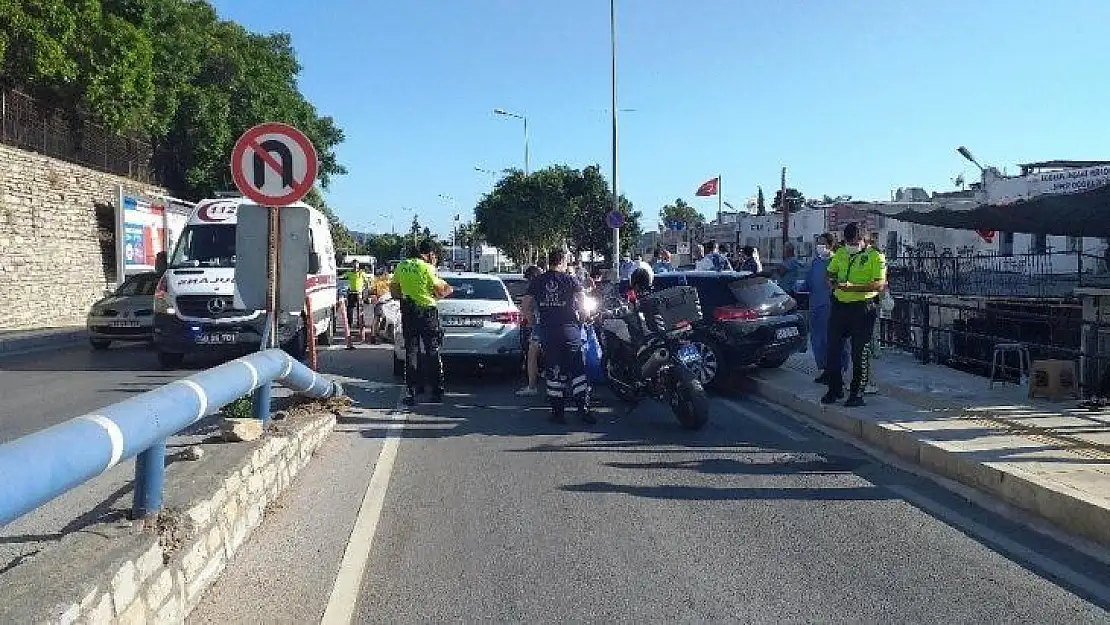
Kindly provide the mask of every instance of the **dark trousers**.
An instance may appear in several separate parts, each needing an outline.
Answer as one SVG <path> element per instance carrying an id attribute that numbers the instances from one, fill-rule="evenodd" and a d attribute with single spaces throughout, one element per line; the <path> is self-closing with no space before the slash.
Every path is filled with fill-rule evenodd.
<path id="1" fill-rule="evenodd" d="M 850 389 L 850 395 L 860 395 L 864 381 L 864 351 L 871 340 L 878 309 L 874 300 L 849 303 L 842 303 L 834 299 L 830 312 L 828 346 L 835 346 L 847 339 L 850 343 L 853 374 Z M 825 374 L 827 375 L 829 391 L 835 393 L 843 392 L 842 357 L 842 350 L 831 348 L 827 350 Z"/>
<path id="2" fill-rule="evenodd" d="M 561 415 L 564 411 L 567 398 L 572 398 L 581 413 L 587 412 L 590 387 L 586 376 L 583 345 L 580 326 L 576 325 L 550 326 L 545 324 L 541 328 L 541 340 L 544 347 L 544 356 L 546 388 L 549 403 L 555 415 Z"/>
<path id="3" fill-rule="evenodd" d="M 412 303 L 410 299 L 404 299 L 400 306 L 403 339 L 406 353 L 406 386 L 411 391 L 422 390 L 427 382 L 435 392 L 442 392 L 444 387 L 443 369 L 440 353 L 443 337 L 438 311 L 435 306 L 421 308 Z"/>
<path id="4" fill-rule="evenodd" d="M 352 332 L 356 329 L 355 321 L 360 301 L 360 293 L 349 292 L 347 295 L 347 308 L 348 326 Z"/>

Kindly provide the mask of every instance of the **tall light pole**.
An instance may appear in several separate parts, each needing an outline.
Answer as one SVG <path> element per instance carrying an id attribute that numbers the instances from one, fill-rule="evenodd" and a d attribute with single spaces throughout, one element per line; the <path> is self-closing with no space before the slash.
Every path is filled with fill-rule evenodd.
<path id="1" fill-rule="evenodd" d="M 506 116 L 516 118 L 522 120 L 524 131 L 524 171 L 525 175 L 529 175 L 529 141 L 528 120 L 526 116 L 519 114 L 510 112 L 500 108 L 496 108 L 493 112 L 498 115 Z"/>
<path id="2" fill-rule="evenodd" d="M 412 234 L 413 246 L 414 252 L 418 247 L 418 242 L 417 240 L 418 232 L 414 230 Z M 414 212 L 416 209 L 409 207 L 402 207 L 401 211 L 406 212 Z"/>
<path id="3" fill-rule="evenodd" d="M 439 194 L 439 198 L 444 200 L 450 203 L 451 209 L 453 216 L 453 235 L 452 240 L 451 263 L 452 269 L 456 260 L 455 255 L 455 249 L 458 245 L 458 228 L 459 216 L 456 209 L 456 199 L 451 196 L 443 194 Z"/>
<path id="4" fill-rule="evenodd" d="M 611 101 L 612 135 L 612 151 L 613 211 L 619 212 L 618 159 L 618 124 L 617 87 L 617 50 L 615 16 L 615 0 L 610 0 L 611 44 Z M 613 239 L 612 243 L 613 253 L 612 263 L 614 274 L 614 283 L 619 279 L 620 253 L 620 228 L 613 228 Z"/>

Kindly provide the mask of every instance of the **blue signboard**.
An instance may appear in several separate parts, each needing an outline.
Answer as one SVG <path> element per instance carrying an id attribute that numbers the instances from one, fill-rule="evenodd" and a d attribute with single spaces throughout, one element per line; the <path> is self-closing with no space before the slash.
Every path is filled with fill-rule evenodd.
<path id="1" fill-rule="evenodd" d="M 609 227 L 614 229 L 623 227 L 624 222 L 624 216 L 620 212 L 614 211 L 609 211 L 606 216 L 606 222 Z"/>

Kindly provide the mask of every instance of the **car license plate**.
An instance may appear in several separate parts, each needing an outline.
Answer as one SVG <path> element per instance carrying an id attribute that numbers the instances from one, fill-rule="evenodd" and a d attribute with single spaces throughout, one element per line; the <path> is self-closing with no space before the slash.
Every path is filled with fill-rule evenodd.
<path id="1" fill-rule="evenodd" d="M 783 327 L 776 329 L 776 339 L 784 339 L 791 338 L 799 336 L 799 329 L 793 325 L 788 327 Z"/>
<path id="2" fill-rule="evenodd" d="M 238 333 L 232 332 L 216 332 L 214 333 L 202 333 L 197 335 L 195 340 L 197 344 L 204 345 L 233 344 L 237 343 L 238 339 Z"/>
<path id="3" fill-rule="evenodd" d="M 448 316 L 442 318 L 442 325 L 445 327 L 480 327 L 484 324 L 484 319 L 480 317 L 470 317 Z"/>
<path id="4" fill-rule="evenodd" d="M 690 364 L 700 360 L 700 353 L 697 347 L 692 344 L 680 346 L 678 353 L 678 359 L 684 364 Z"/>
<path id="5" fill-rule="evenodd" d="M 124 328 L 137 328 L 141 324 L 136 320 L 118 320 L 109 322 L 109 327 Z"/>

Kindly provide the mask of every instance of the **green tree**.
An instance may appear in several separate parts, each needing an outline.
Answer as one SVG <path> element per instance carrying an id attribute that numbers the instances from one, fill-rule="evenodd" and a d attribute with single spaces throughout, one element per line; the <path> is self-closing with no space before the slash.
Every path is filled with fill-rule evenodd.
<path id="1" fill-rule="evenodd" d="M 683 222 L 688 229 L 692 229 L 697 226 L 705 223 L 705 217 L 693 207 L 680 198 L 678 198 L 671 204 L 667 204 L 661 208 L 659 215 L 662 227 L 666 228 L 669 221 L 675 220 Z"/>
<path id="2" fill-rule="evenodd" d="M 786 192 L 787 206 L 791 212 L 797 211 L 804 205 L 805 199 L 801 192 L 796 189 L 787 187 Z M 782 212 L 782 191 L 781 189 L 776 192 L 772 207 L 776 211 Z"/>
<path id="3" fill-rule="evenodd" d="M 759 186 L 758 189 L 756 204 L 756 215 L 766 215 L 766 210 L 764 194 L 761 186 Z"/>

